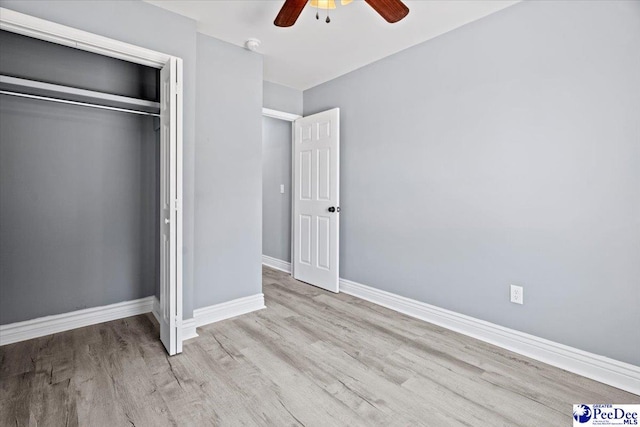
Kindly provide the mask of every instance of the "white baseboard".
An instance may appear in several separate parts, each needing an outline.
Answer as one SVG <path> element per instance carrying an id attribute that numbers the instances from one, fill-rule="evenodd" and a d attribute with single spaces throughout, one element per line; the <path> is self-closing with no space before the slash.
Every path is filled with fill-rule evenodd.
<path id="1" fill-rule="evenodd" d="M 189 318 L 187 319 L 183 319 L 182 330 L 182 337 L 183 341 L 190 339 L 195 338 L 199 336 L 196 331 L 196 327 L 194 318 Z M 154 301 L 152 313 L 158 322 L 160 318 L 159 314 L 160 312 L 160 302 L 157 297 L 153 297 Z"/>
<path id="2" fill-rule="evenodd" d="M 159 316 L 159 300 L 153 296 L 145 298 L 86 309 L 19 322 L 4 325 L 0 325 L 0 346 L 14 343 L 96 324 L 151 312 L 158 320 Z M 186 340 L 197 337 L 196 327 L 244 314 L 260 309 L 265 308 L 263 293 L 246 297 L 215 305 L 194 310 L 194 317 L 183 320 L 182 339 Z"/>
<path id="3" fill-rule="evenodd" d="M 198 327 L 230 318 L 265 308 L 264 299 L 264 294 L 257 294 L 206 307 L 195 309 L 194 314 L 195 325 Z"/>
<path id="4" fill-rule="evenodd" d="M 198 337 L 196 328 L 202 326 L 265 308 L 263 293 L 261 293 L 197 309 L 195 308 L 193 318 L 183 319 L 183 341 L 189 339 Z M 154 298 L 153 314 L 157 321 L 159 318 L 159 300 Z"/>
<path id="5" fill-rule="evenodd" d="M 184 319 L 183 322 L 183 335 L 182 337 L 183 341 L 198 337 L 199 336 L 196 331 L 196 323 L 194 318 L 190 318 L 188 319 Z"/>
<path id="6" fill-rule="evenodd" d="M 262 255 L 262 264 L 275 269 L 283 271 L 287 273 L 291 273 L 291 263 L 278 259 L 266 255 Z"/>
<path id="7" fill-rule="evenodd" d="M 408 315 L 492 344 L 548 364 L 621 389 L 640 395 L 640 367 L 581 350 L 481 320 L 354 282 L 340 278 L 340 291 Z"/>
<path id="8" fill-rule="evenodd" d="M 145 298 L 55 315 L 0 326 L 0 346 L 14 343 L 100 323 L 151 312 L 159 320 L 159 300 L 153 296 Z M 261 309 L 265 307 L 263 294 L 258 294 L 194 310 L 194 317 L 183 320 L 182 339 L 186 340 L 197 337 L 196 327 L 237 316 Z"/>
<path id="9" fill-rule="evenodd" d="M 0 346 L 40 337 L 69 330 L 150 312 L 153 310 L 154 296 L 136 300 L 89 308 L 61 314 L 48 316 L 0 326 Z"/>

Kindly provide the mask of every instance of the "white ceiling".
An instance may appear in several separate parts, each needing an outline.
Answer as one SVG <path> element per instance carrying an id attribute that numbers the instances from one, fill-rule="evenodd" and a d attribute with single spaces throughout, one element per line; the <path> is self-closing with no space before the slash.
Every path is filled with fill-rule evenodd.
<path id="1" fill-rule="evenodd" d="M 364 1 L 358 0 L 330 11 L 331 23 L 325 23 L 323 10 L 319 21 L 315 19 L 315 9 L 307 5 L 293 27 L 285 28 L 276 27 L 273 22 L 284 0 L 255 0 L 251 1 L 233 0 L 200 1 L 184 0 L 145 0 L 150 3 L 196 20 L 200 32 L 242 47 L 248 38 L 258 38 L 262 43 L 257 52 L 264 54 L 264 79 L 302 90 L 309 88 L 344 74 L 387 56 L 437 36 L 514 4 L 518 0 L 404 0 L 411 12 L 405 19 L 395 24 L 388 24 Z"/>

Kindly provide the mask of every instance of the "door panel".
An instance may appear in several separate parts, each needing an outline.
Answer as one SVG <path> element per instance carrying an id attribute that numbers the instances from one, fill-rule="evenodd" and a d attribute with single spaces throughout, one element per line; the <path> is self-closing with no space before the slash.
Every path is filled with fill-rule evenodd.
<path id="1" fill-rule="evenodd" d="M 317 262 L 316 267 L 326 270 L 330 270 L 330 247 L 331 225 L 330 227 L 331 219 L 326 216 L 317 216 L 317 223 L 316 231 L 317 237 Z"/>
<path id="2" fill-rule="evenodd" d="M 294 124 L 294 219 L 293 276 L 297 279 L 338 293 L 339 268 L 339 109 L 334 109 L 296 120 Z"/>
<path id="3" fill-rule="evenodd" d="M 303 200 L 311 200 L 312 194 L 312 150 L 307 150 L 300 153 L 300 198 Z"/>
<path id="4" fill-rule="evenodd" d="M 177 278 L 178 271 L 177 234 L 177 203 L 178 199 L 177 186 L 177 148 L 179 131 L 177 117 L 178 113 L 177 90 L 177 59 L 173 58 L 161 70 L 160 87 L 161 91 L 160 120 L 160 233 L 161 237 L 160 264 L 160 338 L 168 353 L 174 355 L 181 350 L 181 342 L 178 346 L 179 335 L 178 330 L 181 325 L 181 313 L 177 308 L 178 299 Z"/>
<path id="5" fill-rule="evenodd" d="M 300 215 L 300 230 L 299 234 L 300 238 L 299 248 L 300 248 L 299 254 L 300 254 L 299 262 L 306 265 L 311 265 L 311 250 L 312 242 L 311 229 L 311 225 L 312 217 L 309 215 Z"/>
<path id="6" fill-rule="evenodd" d="M 317 124 L 317 130 L 318 128 L 317 134 L 317 138 L 318 140 L 322 140 L 330 138 L 332 133 L 331 130 L 331 125 L 332 125 L 331 121 L 326 121 Z"/>
<path id="7" fill-rule="evenodd" d="M 327 148 L 322 148 L 317 151 L 317 190 L 318 200 L 331 202 L 331 151 Z"/>

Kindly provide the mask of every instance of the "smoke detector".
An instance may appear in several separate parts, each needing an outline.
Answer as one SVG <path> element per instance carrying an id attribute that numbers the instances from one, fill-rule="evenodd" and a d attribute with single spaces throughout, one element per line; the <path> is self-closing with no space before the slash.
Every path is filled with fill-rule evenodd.
<path id="1" fill-rule="evenodd" d="M 256 51 L 259 47 L 261 43 L 262 42 L 258 39 L 254 38 L 251 38 L 245 41 L 245 48 L 251 51 Z"/>

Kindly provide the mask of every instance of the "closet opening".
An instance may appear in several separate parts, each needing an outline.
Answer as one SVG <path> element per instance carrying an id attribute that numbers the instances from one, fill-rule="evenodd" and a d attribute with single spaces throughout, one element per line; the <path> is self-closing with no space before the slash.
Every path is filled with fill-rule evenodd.
<path id="1" fill-rule="evenodd" d="M 0 324 L 4 325 L 96 307 L 153 297 L 158 301 L 157 317 L 160 324 L 160 338 L 170 355 L 182 352 L 182 61 L 178 58 L 98 36 L 1 8 L 0 19 L 0 168 L 0 276 L 2 296 L 0 300 Z"/>

